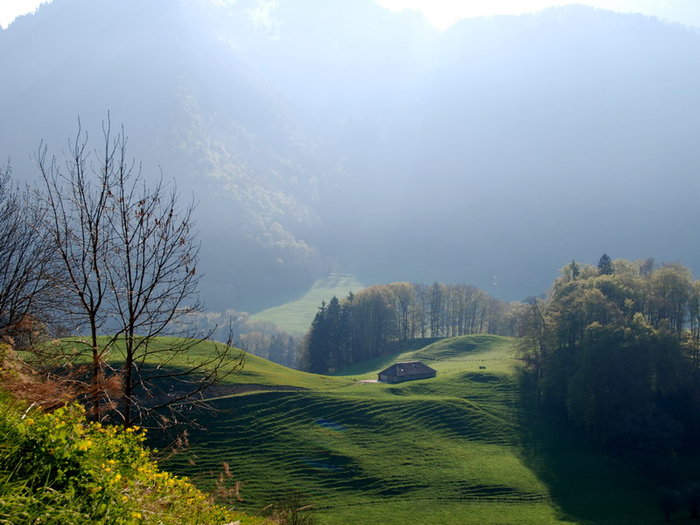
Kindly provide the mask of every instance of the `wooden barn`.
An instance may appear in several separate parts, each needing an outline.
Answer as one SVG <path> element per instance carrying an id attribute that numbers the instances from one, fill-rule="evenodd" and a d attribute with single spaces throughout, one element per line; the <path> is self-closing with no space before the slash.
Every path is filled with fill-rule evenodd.
<path id="1" fill-rule="evenodd" d="M 393 383 L 397 383 L 406 381 L 431 378 L 436 376 L 436 370 L 418 361 L 411 361 L 409 362 L 400 362 L 390 366 L 378 374 L 378 379 L 380 382 Z"/>

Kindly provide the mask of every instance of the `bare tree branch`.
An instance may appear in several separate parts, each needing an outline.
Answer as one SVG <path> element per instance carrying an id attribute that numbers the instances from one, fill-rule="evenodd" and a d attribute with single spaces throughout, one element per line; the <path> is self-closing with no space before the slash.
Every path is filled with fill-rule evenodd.
<path id="1" fill-rule="evenodd" d="M 123 128 L 113 135 L 109 115 L 103 126 L 102 149 L 90 152 L 87 137 L 79 123 L 76 138 L 70 142 L 64 168 L 53 157 L 49 159 L 46 146 L 41 145 L 37 158 L 44 185 L 37 194 L 38 210 L 46 241 L 58 254 L 66 273 L 65 289 L 73 297 L 68 315 L 78 320 L 77 328 L 89 330 L 88 345 L 92 363 L 91 384 L 91 401 L 95 419 L 104 418 L 104 407 L 111 408 L 127 427 L 164 408 L 193 400 L 214 382 L 242 365 L 242 358 L 234 355 L 230 344 L 219 347 L 212 344 L 211 353 L 192 361 L 186 355 L 210 334 L 200 335 L 191 327 L 192 313 L 199 311 L 197 270 L 199 249 L 193 216 L 194 201 L 181 206 L 175 185 L 166 186 L 161 175 L 150 183 L 142 176 L 141 167 L 127 157 L 127 141 Z M 121 386 L 115 399 L 106 382 L 105 373 L 119 377 Z M 164 346 L 162 336 L 178 336 Z M 119 354 L 123 358 L 114 369 L 107 362 L 115 363 Z"/>

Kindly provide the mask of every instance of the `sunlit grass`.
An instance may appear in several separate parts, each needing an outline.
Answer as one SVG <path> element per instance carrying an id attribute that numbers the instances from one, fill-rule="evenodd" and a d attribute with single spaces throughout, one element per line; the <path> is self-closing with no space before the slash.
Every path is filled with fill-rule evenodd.
<path id="1" fill-rule="evenodd" d="M 291 369 L 252 354 L 245 353 L 242 367 L 223 380 L 223 385 L 248 384 L 271 386 L 287 386 L 310 389 L 336 389 L 352 383 L 352 378 L 340 378 L 317 375 Z M 196 362 L 205 361 L 225 348 L 224 344 L 211 341 L 194 341 L 186 346 L 186 351 L 170 349 L 183 349 L 183 339 L 169 337 L 154 338 L 150 343 L 151 350 L 156 352 L 150 362 L 164 364 L 168 367 L 184 369 Z M 117 341 L 105 357 L 116 370 L 123 362 L 122 351 L 123 342 Z M 54 344 L 60 345 L 60 352 L 70 352 L 72 348 L 85 350 L 85 343 L 79 338 L 67 338 Z M 241 353 L 240 349 L 230 348 L 231 362 L 236 361 Z M 103 345 L 108 341 L 108 337 L 101 337 L 100 340 Z M 86 354 L 84 361 L 89 362 Z"/>
<path id="2" fill-rule="evenodd" d="M 522 406 L 514 341 L 500 336 L 478 335 L 433 341 L 421 348 L 407 343 L 403 351 L 352 367 L 333 377 L 302 373 L 247 354 L 243 371 L 226 379 L 229 385 L 251 384 L 282 388 L 276 391 L 250 390 L 243 395 L 220 395 L 212 401 L 218 411 L 199 418 L 206 428 L 191 429 L 189 437 L 191 448 L 172 457 L 166 465 L 177 473 L 192 476 L 202 488 L 213 489 L 223 462 L 229 463 L 234 480 L 242 482 L 240 509 L 254 513 L 270 503 L 290 497 L 312 506 L 320 524 L 366 523 L 403 524 L 409 520 L 420 523 L 657 523 L 659 515 L 654 502 L 655 489 L 621 463 L 602 456 L 561 424 L 543 419 Z M 395 361 L 419 359 L 439 371 L 436 378 L 397 384 L 365 383 L 359 379 L 375 379 L 378 371 Z M 214 343 L 202 342 L 193 347 L 187 359 L 199 359 L 212 351 Z M 165 348 L 177 341 L 157 340 Z"/>
<path id="3" fill-rule="evenodd" d="M 192 450 L 172 459 L 169 467 L 194 476 L 203 487 L 211 487 L 213 474 L 224 460 L 230 464 L 235 478 L 243 482 L 244 509 L 252 510 L 292 492 L 317 510 L 313 511 L 321 524 L 368 523 L 396 524 L 413 523 L 469 524 L 484 523 L 584 523 L 592 515 L 595 523 L 652 523 L 657 521 L 651 497 L 634 507 L 614 510 L 609 497 L 611 486 L 625 484 L 625 477 L 612 467 L 597 472 L 605 481 L 590 479 L 587 511 L 571 505 L 580 486 L 568 484 L 564 491 L 553 489 L 551 476 L 569 463 L 601 466 L 592 451 L 578 449 L 576 442 L 552 455 L 533 453 L 522 427 L 513 340 L 492 336 L 471 336 L 438 341 L 424 348 L 395 354 L 388 361 L 419 358 L 439 370 L 437 378 L 394 385 L 351 381 L 360 377 L 374 377 L 384 364 L 371 371 L 361 365 L 349 371 L 357 374 L 331 378 L 347 382 L 338 389 L 291 392 L 268 392 L 219 399 L 215 405 L 221 410 L 207 424 L 207 429 L 191 433 Z M 619 492 L 623 501 L 646 488 L 630 484 Z M 284 382 L 282 370 L 261 366 L 258 373 L 274 372 L 275 381 Z M 596 496 L 603 504 L 599 509 L 591 502 Z M 289 371 L 289 384 L 298 373 Z M 547 458 L 540 464 L 532 458 Z"/>
<path id="4" fill-rule="evenodd" d="M 299 298 L 282 305 L 267 309 L 252 315 L 253 320 L 271 322 L 290 333 L 300 335 L 305 333 L 309 328 L 322 301 L 328 303 L 334 295 L 340 299 L 345 298 L 349 292 L 355 292 L 365 287 L 354 276 L 346 274 L 331 274 L 328 278 L 317 280 L 308 291 Z"/>

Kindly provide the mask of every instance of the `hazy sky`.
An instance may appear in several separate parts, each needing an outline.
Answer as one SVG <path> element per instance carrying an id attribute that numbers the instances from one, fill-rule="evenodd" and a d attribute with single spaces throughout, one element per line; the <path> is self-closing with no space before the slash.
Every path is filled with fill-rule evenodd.
<path id="1" fill-rule="evenodd" d="M 42 2 L 41 0 L 0 0 L 0 26 L 5 29 L 9 23 L 16 17 L 23 14 L 34 11 Z"/>
<path id="2" fill-rule="evenodd" d="M 462 18 L 503 14 L 519 14 L 535 12 L 550 6 L 570 4 L 584 4 L 599 8 L 623 12 L 640 13 L 690 25 L 700 25 L 700 0 L 460 0 L 375 0 L 378 4 L 395 11 L 408 8 L 421 11 L 435 27 L 443 29 Z"/>
<path id="3" fill-rule="evenodd" d="M 536 11 L 550 6 L 576 3 L 589 5 L 601 8 L 625 12 L 637 12 L 691 25 L 700 25 L 700 0 L 524 0 L 374 0 L 379 4 L 394 11 L 408 8 L 422 11 L 434 26 L 443 29 L 461 18 L 502 14 L 519 14 Z M 17 16 L 33 11 L 39 4 L 52 0 L 0 0 L 0 25 L 4 28 Z M 236 0 L 226 0 L 232 3 Z"/>

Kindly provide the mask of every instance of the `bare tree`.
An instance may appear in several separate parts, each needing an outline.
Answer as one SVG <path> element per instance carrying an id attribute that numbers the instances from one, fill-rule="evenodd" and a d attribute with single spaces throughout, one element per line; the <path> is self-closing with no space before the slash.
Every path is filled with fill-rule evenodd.
<path id="1" fill-rule="evenodd" d="M 17 339 L 31 333 L 33 325 L 46 321 L 59 296 L 55 287 L 56 281 L 55 268 L 53 264 L 52 252 L 46 245 L 35 227 L 36 220 L 27 204 L 26 196 L 12 186 L 10 165 L 4 169 L 0 167 L 0 335 L 12 337 L 18 344 Z"/>
<path id="2" fill-rule="evenodd" d="M 198 396 L 233 364 L 234 368 L 242 362 L 238 359 L 231 360 L 229 343 L 203 358 L 183 362 L 182 358 L 202 336 L 196 336 L 188 327 L 188 316 L 200 310 L 197 294 L 199 278 L 197 271 L 199 245 L 196 241 L 193 217 L 194 203 L 179 207 L 176 187 L 166 188 L 161 177 L 149 188 L 142 176 L 140 168 L 126 158 L 126 138 L 123 129 L 113 143 L 116 155 L 113 203 L 110 209 L 110 224 L 113 242 L 106 268 L 110 289 L 110 301 L 118 326 L 118 332 L 123 338 L 123 370 L 120 409 L 125 426 L 129 426 L 135 418 L 142 419 L 146 413 L 181 404 Z M 177 334 L 180 340 L 172 340 L 166 345 L 159 344 L 155 337 Z M 110 137 L 107 127 L 105 142 Z M 152 401 L 145 403 L 143 395 Z"/>
<path id="3" fill-rule="evenodd" d="M 208 387 L 242 365 L 242 354 L 232 356 L 232 345 L 211 346 L 208 352 L 197 351 L 197 359 L 186 355 L 206 338 L 188 329 L 188 316 L 200 308 L 197 296 L 199 278 L 197 274 L 198 250 L 192 214 L 194 203 L 180 207 L 176 189 L 165 187 L 160 176 L 151 187 L 142 176 L 140 167 L 126 157 L 126 139 L 123 129 L 113 136 L 108 118 L 103 125 L 103 149 L 89 153 L 87 136 L 79 127 L 76 139 L 69 144 L 69 157 L 63 170 L 53 157 L 49 163 L 44 146 L 38 158 L 44 184 L 40 197 L 47 237 L 60 255 L 68 276 L 67 287 L 74 296 L 77 307 L 72 312 L 89 328 L 92 363 L 93 411 L 97 420 L 104 416 L 102 406 L 106 401 L 127 427 L 167 407 L 176 412 L 187 401 L 199 399 Z M 118 376 L 119 384 L 115 400 L 105 382 L 106 367 L 112 377 Z M 117 367 L 108 368 L 107 355 L 114 349 L 122 358 Z M 116 354 L 109 359 L 111 365 L 118 363 Z M 164 341 L 161 336 L 180 336 Z"/>
<path id="4" fill-rule="evenodd" d="M 78 119 L 78 130 L 74 141 L 69 141 L 65 162 L 65 166 L 61 166 L 55 156 L 48 158 L 48 147 L 42 143 L 37 156 L 37 161 L 44 184 L 43 191 L 37 191 L 38 216 L 41 220 L 40 229 L 46 237 L 47 244 L 55 250 L 63 265 L 66 277 L 64 287 L 65 293 L 73 299 L 66 313 L 75 321 L 78 331 L 87 325 L 90 339 L 88 344 L 92 363 L 91 379 L 93 416 L 99 420 L 102 416 L 101 403 L 104 390 L 104 359 L 110 345 L 99 345 L 98 335 L 106 318 L 105 301 L 108 290 L 107 276 L 104 270 L 111 249 L 110 224 L 107 215 L 114 182 L 114 149 L 107 138 L 103 157 L 97 162 L 91 162 L 87 134 L 83 132 Z"/>

